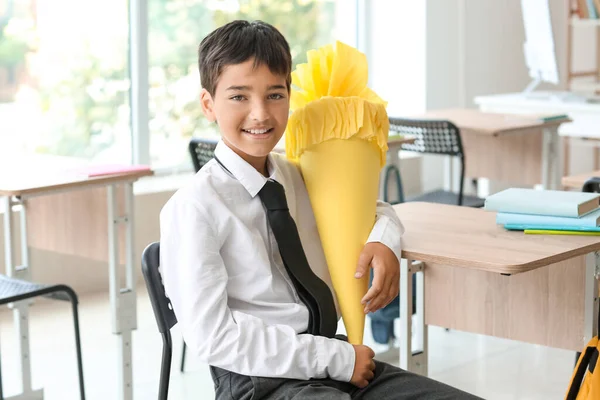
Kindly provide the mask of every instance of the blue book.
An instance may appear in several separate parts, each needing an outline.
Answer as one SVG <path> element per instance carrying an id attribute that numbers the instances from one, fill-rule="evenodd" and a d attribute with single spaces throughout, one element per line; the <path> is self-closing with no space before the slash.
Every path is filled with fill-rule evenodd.
<path id="1" fill-rule="evenodd" d="M 524 231 L 525 230 L 549 230 L 570 231 L 593 232 L 600 232 L 600 227 L 589 227 L 575 226 L 555 225 L 557 226 L 549 225 L 520 224 L 507 224 L 503 227 L 508 230 Z"/>
<path id="2" fill-rule="evenodd" d="M 593 0 L 586 0 L 587 5 L 589 13 L 589 18 L 592 19 L 598 19 L 598 16 L 597 11 L 600 11 L 600 10 L 596 10 L 596 8 Z"/>
<path id="3" fill-rule="evenodd" d="M 599 208 L 579 218 L 538 215 L 510 213 L 499 212 L 496 216 L 496 223 L 500 225 L 512 224 L 533 225 L 569 226 L 596 227 L 600 224 L 600 208 Z"/>
<path id="4" fill-rule="evenodd" d="M 511 188 L 489 196 L 485 200 L 485 210 L 501 212 L 566 217 L 573 217 L 577 218 L 597 209 L 600 205 L 600 194 L 594 193 L 560 191 L 552 190 L 540 190 L 516 188 Z"/>

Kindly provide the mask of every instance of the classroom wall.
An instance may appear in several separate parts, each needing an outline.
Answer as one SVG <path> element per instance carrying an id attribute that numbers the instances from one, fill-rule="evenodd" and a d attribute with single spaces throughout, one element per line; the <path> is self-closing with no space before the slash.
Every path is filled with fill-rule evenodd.
<path id="1" fill-rule="evenodd" d="M 473 98 L 480 95 L 522 91 L 530 81 L 522 49 L 525 38 L 519 0 L 502 1 L 492 0 L 428 0 L 419 2 L 384 0 L 374 0 L 369 4 L 372 8 L 369 23 L 372 30 L 369 60 L 371 67 L 372 87 L 389 101 L 389 115 L 414 115 L 429 109 L 457 107 L 475 107 Z M 563 89 L 565 85 L 566 63 L 567 2 L 563 0 L 549 0 L 559 72 L 561 79 L 561 85 L 541 84 L 540 89 Z M 593 68 L 595 60 L 595 28 L 580 27 L 574 33 L 573 66 L 576 70 Z M 427 190 L 442 187 L 446 163 L 441 158 L 423 157 L 422 162 L 422 188 Z M 576 143 L 571 150 L 571 172 L 576 173 L 592 169 L 592 151 Z"/>

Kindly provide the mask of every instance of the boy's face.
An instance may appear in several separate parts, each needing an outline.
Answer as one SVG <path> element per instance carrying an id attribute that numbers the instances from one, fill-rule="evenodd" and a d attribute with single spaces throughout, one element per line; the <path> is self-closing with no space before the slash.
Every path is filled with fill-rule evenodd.
<path id="1" fill-rule="evenodd" d="M 218 123 L 223 140 L 230 148 L 261 172 L 264 172 L 264 168 L 266 157 L 282 137 L 286 127 L 289 113 L 289 96 L 286 84 L 286 77 L 273 74 L 266 65 L 260 65 L 253 69 L 254 60 L 250 59 L 240 64 L 226 66 L 220 76 L 213 97 L 203 88 L 201 95 L 201 101 L 204 114 L 210 121 Z"/>

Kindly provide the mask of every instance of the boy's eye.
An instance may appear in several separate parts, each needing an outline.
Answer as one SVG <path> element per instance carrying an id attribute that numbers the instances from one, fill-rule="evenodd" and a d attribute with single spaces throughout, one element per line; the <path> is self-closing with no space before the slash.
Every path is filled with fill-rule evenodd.
<path id="1" fill-rule="evenodd" d="M 282 99 L 285 97 L 281 94 L 279 93 L 269 94 L 269 99 L 277 100 Z"/>
<path id="2" fill-rule="evenodd" d="M 236 101 L 240 101 L 244 100 L 244 96 L 240 95 L 237 95 L 232 97 L 229 99 Z"/>

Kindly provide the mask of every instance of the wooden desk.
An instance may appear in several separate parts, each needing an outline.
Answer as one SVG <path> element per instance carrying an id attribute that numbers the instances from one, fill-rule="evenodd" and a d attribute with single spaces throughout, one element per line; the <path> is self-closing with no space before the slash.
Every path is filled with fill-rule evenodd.
<path id="1" fill-rule="evenodd" d="M 541 115 L 523 115 L 487 113 L 471 109 L 446 109 L 430 111 L 424 114 L 412 117 L 420 119 L 442 119 L 451 121 L 460 129 L 465 155 L 465 175 L 474 178 L 487 178 L 495 181 L 532 186 L 540 183 L 546 188 L 559 188 L 562 175 L 562 155 L 560 139 L 558 135 L 558 128 L 562 123 L 569 122 L 568 118 L 543 122 L 539 119 Z"/>
<path id="2" fill-rule="evenodd" d="M 495 224 L 495 213 L 473 208 L 427 203 L 405 203 L 394 206 L 406 229 L 403 239 L 401 290 L 401 316 L 412 308 L 411 275 L 423 270 L 417 305 L 423 313 L 421 324 L 431 325 L 566 349 L 580 351 L 595 333 L 597 313 L 595 304 L 598 296 L 597 253 L 600 249 L 600 237 L 527 235 L 521 232 L 509 232 Z M 413 355 L 408 352 L 410 348 L 410 318 L 404 318 L 402 337 L 409 342 L 401 346 L 401 367 L 426 373 L 426 329 L 422 327 L 425 345 L 424 354 Z M 423 262 L 419 268 L 414 268 L 414 259 Z"/>
<path id="3" fill-rule="evenodd" d="M 596 97 L 578 94 L 572 92 L 546 91 L 536 91 L 532 93 L 510 93 L 476 97 L 474 101 L 482 111 L 518 114 L 532 114 L 536 113 L 557 114 L 567 114 L 571 121 L 560 126 L 559 132 L 563 139 L 563 162 L 565 166 L 562 175 L 569 175 L 568 167 L 569 149 L 570 138 L 600 139 L 600 103 Z M 595 169 L 600 168 L 600 151 L 597 146 L 594 150 Z"/>
<path id="4" fill-rule="evenodd" d="M 596 171 L 592 171 L 587 173 L 569 176 L 562 177 L 562 185 L 566 188 L 570 189 L 581 190 L 584 184 L 589 178 L 596 177 L 600 177 L 600 170 Z"/>
<path id="5" fill-rule="evenodd" d="M 27 159 L 8 163 L 5 159 L 0 167 L 3 172 L 0 182 L 0 199 L 4 206 L 4 240 L 7 275 L 28 280 L 32 277 L 29 262 L 29 245 L 33 242 L 43 248 L 87 256 L 86 251 L 94 253 L 103 252 L 107 257 L 109 265 L 109 294 L 110 298 L 112 331 L 119 336 L 119 354 L 118 371 L 120 394 L 114 398 L 133 400 L 131 331 L 137 327 L 136 304 L 136 264 L 133 259 L 133 233 L 134 221 L 133 198 L 133 182 L 142 177 L 152 175 L 152 171 L 129 172 L 92 178 L 88 178 L 80 167 L 54 167 L 48 164 L 35 168 L 41 157 L 33 157 L 33 162 Z M 42 395 L 41 390 L 32 391 L 28 331 L 28 302 L 21 302 L 14 306 L 15 320 L 20 344 L 21 370 L 23 392 L 18 398 L 39 399 Z M 20 229 L 21 265 L 16 267 L 13 257 L 13 243 L 12 214 L 14 205 L 20 205 Z M 125 242 L 124 255 L 126 283 L 122 285 L 119 278 L 120 255 L 119 250 L 119 229 L 123 225 Z M 104 218 L 103 229 L 98 229 L 98 218 Z M 118 195 L 122 196 L 122 201 L 117 201 Z M 18 172 L 9 175 L 10 170 Z"/>

